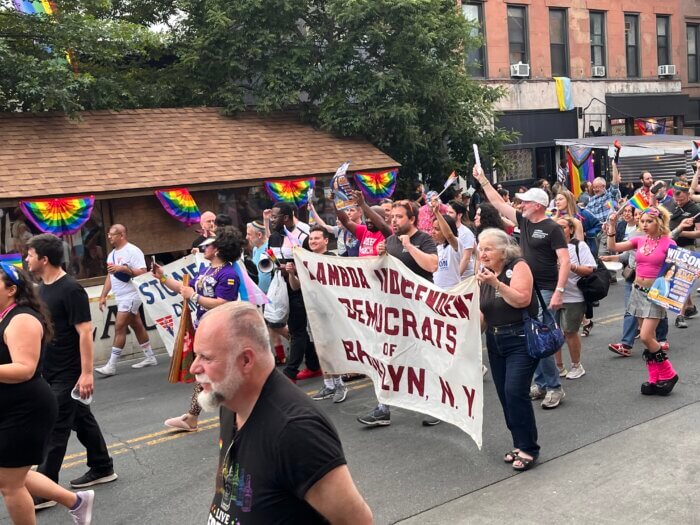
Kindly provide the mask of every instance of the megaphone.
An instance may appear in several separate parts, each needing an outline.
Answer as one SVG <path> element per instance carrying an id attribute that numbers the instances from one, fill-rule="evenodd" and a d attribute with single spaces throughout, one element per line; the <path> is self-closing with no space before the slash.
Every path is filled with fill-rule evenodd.
<path id="1" fill-rule="evenodd" d="M 257 266 L 259 273 L 271 273 L 274 268 L 274 264 L 270 257 L 263 255 L 260 259 Z"/>

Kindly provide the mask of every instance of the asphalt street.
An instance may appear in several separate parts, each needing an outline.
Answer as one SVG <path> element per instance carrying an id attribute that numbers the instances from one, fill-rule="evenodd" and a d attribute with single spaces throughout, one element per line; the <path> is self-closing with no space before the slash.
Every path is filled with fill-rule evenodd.
<path id="1" fill-rule="evenodd" d="M 392 411 L 392 426 L 372 429 L 361 426 L 354 419 L 374 406 L 374 394 L 367 380 L 350 383 L 351 391 L 345 403 L 320 402 L 339 430 L 353 478 L 381 524 L 408 520 L 412 523 L 521 523 L 553 521 L 576 523 L 640 523 L 640 517 L 631 511 L 643 504 L 639 476 L 646 476 L 653 487 L 655 472 L 642 469 L 658 453 L 668 447 L 688 445 L 679 462 L 693 473 L 698 471 L 697 432 L 700 367 L 699 353 L 700 318 L 689 320 L 690 329 L 670 328 L 670 356 L 681 378 L 671 397 L 641 397 L 638 386 L 646 379 L 641 343 L 636 344 L 633 357 L 621 358 L 607 350 L 607 343 L 619 341 L 623 308 L 622 284 L 611 287 L 610 295 L 595 312 L 596 323 L 590 337 L 584 340 L 582 361 L 587 372 L 583 379 L 564 381 L 566 397 L 559 409 L 548 411 L 535 407 L 542 451 L 537 469 L 517 475 L 501 458 L 512 447 L 490 376 L 485 377 L 483 445 L 481 452 L 466 434 L 447 424 L 431 427 L 421 427 L 422 415 L 398 409 Z M 167 360 L 161 356 L 161 365 L 136 371 L 123 362 L 116 377 L 97 379 L 93 408 L 113 453 L 119 480 L 96 488 L 94 524 L 205 524 L 212 493 L 218 450 L 218 423 L 214 415 L 205 415 L 197 433 L 177 433 L 164 428 L 161 421 L 187 411 L 191 386 L 167 384 Z M 675 523 L 691 523 L 698 487 L 684 478 L 664 477 L 661 490 L 682 495 L 680 514 L 673 515 Z M 60 479 L 64 484 L 86 471 L 84 451 L 73 435 Z M 38 513 L 38 524 L 71 524 L 67 510 L 57 507 Z M 590 501 L 599 480 L 614 481 L 615 492 L 600 500 L 604 507 Z M 310 394 L 320 386 L 320 379 L 299 383 Z M 540 514 L 520 512 L 534 505 L 541 508 Z M 10 523 L 3 508 L 0 523 Z M 681 426 L 690 422 L 695 425 L 692 432 Z M 663 463 L 659 468 L 672 469 L 675 463 Z M 642 522 L 657 522 L 652 514 Z M 587 512 L 584 505 L 593 505 L 595 512 Z M 653 446 L 650 452 L 639 443 Z"/>

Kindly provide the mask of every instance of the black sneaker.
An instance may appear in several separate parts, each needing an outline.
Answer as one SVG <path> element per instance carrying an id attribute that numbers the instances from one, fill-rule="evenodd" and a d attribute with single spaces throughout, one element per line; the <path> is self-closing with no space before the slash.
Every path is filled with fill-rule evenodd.
<path id="1" fill-rule="evenodd" d="M 422 425 L 425 426 L 435 426 L 441 423 L 441 420 L 431 417 L 429 417 L 422 420 Z"/>
<path id="2" fill-rule="evenodd" d="M 383 409 L 379 407 L 377 407 L 366 415 L 357 418 L 357 421 L 365 425 L 370 426 L 387 426 L 391 424 L 390 413 L 388 408 Z"/>
<path id="3" fill-rule="evenodd" d="M 117 479 L 118 477 L 113 470 L 105 472 L 96 472 L 91 469 L 82 476 L 76 479 L 70 481 L 70 486 L 73 488 L 83 488 L 111 482 Z"/>
<path id="4" fill-rule="evenodd" d="M 697 306 L 693 305 L 691 308 L 687 308 L 685 312 L 685 317 L 687 318 L 691 318 L 697 315 L 698 311 Z"/>
<path id="5" fill-rule="evenodd" d="M 57 505 L 56 501 L 44 499 L 39 497 L 33 497 L 33 501 L 35 510 L 41 510 L 53 507 Z"/>

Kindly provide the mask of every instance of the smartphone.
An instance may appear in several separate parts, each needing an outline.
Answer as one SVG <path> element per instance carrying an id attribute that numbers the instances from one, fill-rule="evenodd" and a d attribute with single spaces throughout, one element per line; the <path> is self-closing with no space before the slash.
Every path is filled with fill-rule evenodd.
<path id="1" fill-rule="evenodd" d="M 152 263 L 152 267 L 157 265 L 156 260 L 154 255 L 152 255 L 151 258 Z"/>
<path id="2" fill-rule="evenodd" d="M 657 182 L 651 187 L 651 192 L 653 193 L 657 193 L 661 188 L 665 184 L 661 181 Z"/>

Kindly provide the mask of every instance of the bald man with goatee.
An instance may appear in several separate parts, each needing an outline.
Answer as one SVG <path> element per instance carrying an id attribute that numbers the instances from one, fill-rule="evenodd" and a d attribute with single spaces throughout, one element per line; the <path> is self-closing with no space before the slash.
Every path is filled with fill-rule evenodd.
<path id="1" fill-rule="evenodd" d="M 349 472 L 339 438 L 333 425 L 305 394 L 275 369 L 265 321 L 255 306 L 246 302 L 230 302 L 211 310 L 203 318 L 196 332 L 194 346 L 196 357 L 190 369 L 204 388 L 198 399 L 205 410 L 220 408 L 220 460 L 216 478 L 216 489 L 210 511 L 208 523 L 218 524 L 229 523 L 337 523 L 372 524 L 372 513 L 357 489 Z"/>

